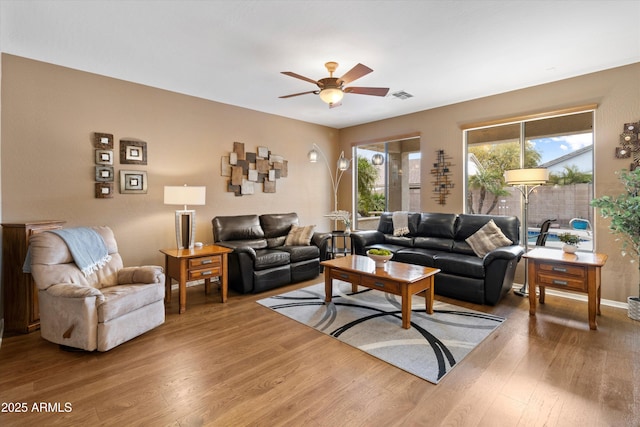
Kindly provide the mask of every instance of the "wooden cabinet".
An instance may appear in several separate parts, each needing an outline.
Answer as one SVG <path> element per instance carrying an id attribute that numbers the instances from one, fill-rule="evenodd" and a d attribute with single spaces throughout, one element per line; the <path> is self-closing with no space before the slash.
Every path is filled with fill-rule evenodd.
<path id="1" fill-rule="evenodd" d="M 28 333 L 40 329 L 37 289 L 31 275 L 22 271 L 30 236 L 40 232 L 61 228 L 65 221 L 30 221 L 32 222 L 8 223 L 2 223 L 2 288 L 3 292 L 5 328 L 6 332 Z"/>

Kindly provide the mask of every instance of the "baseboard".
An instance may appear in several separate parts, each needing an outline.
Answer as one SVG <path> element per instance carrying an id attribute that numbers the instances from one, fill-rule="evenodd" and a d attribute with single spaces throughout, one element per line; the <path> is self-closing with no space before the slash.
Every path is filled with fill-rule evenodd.
<path id="1" fill-rule="evenodd" d="M 586 294 L 573 293 L 569 292 L 564 292 L 560 290 L 553 289 L 547 288 L 545 292 L 547 294 L 580 301 L 587 302 L 588 298 Z M 614 301 L 614 300 L 601 299 L 601 305 L 606 306 L 628 310 L 628 304 L 625 302 Z M 522 285 L 517 285 L 514 283 L 513 289 L 519 289 Z"/>
<path id="2" fill-rule="evenodd" d="M 204 284 L 204 280 L 199 280 L 195 281 L 187 282 L 186 287 L 190 287 L 195 286 L 202 285 Z M 179 284 L 177 283 L 173 283 L 171 287 L 172 291 L 175 290 L 179 289 Z M 214 278 L 210 280 L 212 284 L 218 284 L 219 280 L 215 278 Z"/>
<path id="3" fill-rule="evenodd" d="M 582 301 L 587 302 L 588 299 L 586 294 L 574 294 L 572 293 L 549 289 L 546 289 L 546 294 Z M 601 305 L 606 306 L 624 309 L 628 311 L 628 304 L 624 302 L 615 301 L 613 300 L 601 299 Z"/>

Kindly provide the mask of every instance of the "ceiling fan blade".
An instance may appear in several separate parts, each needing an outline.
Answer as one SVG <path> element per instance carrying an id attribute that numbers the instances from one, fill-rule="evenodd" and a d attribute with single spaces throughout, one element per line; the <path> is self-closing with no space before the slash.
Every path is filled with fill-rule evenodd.
<path id="1" fill-rule="evenodd" d="M 359 63 L 346 73 L 339 79 L 343 84 L 347 84 L 368 74 L 372 72 L 373 70 L 366 66 L 360 63 Z"/>
<path id="2" fill-rule="evenodd" d="M 286 72 L 281 72 L 281 73 L 289 76 L 292 77 L 306 81 L 317 85 L 317 81 L 311 79 L 295 73 L 288 71 L 284 71 Z"/>
<path id="3" fill-rule="evenodd" d="M 302 95 L 307 94 L 317 93 L 317 91 L 313 90 L 315 91 L 308 91 L 300 93 L 291 94 L 289 95 L 281 96 L 278 98 L 289 98 Z"/>
<path id="4" fill-rule="evenodd" d="M 344 93 L 349 93 L 366 95 L 379 96 L 386 96 L 390 88 L 363 87 L 348 87 L 344 89 Z"/>

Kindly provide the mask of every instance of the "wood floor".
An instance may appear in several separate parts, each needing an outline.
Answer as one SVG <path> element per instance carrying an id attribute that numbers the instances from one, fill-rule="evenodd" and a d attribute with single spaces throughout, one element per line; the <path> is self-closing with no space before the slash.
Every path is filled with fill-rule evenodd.
<path id="1" fill-rule="evenodd" d="M 447 301 L 506 317 L 507 321 L 436 386 L 255 303 L 257 299 L 320 282 L 321 278 L 258 295 L 238 295 L 231 293 L 227 304 L 220 304 L 217 292 L 205 297 L 202 285 L 189 288 L 186 314 L 178 315 L 177 291 L 167 309 L 167 321 L 163 326 L 105 353 L 71 353 L 41 339 L 39 333 L 4 338 L 0 350 L 0 426 L 42 425 L 261 426 L 640 426 L 640 324 L 628 318 L 625 310 L 602 306 L 598 332 L 588 329 L 586 303 L 549 295 L 535 318 L 529 318 L 527 299 L 510 294 L 494 308 Z M 25 403 L 25 413 L 8 413 Z"/>

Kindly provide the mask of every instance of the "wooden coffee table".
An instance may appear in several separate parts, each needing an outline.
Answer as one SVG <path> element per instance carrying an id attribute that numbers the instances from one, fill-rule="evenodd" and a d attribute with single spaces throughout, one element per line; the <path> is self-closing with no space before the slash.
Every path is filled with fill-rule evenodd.
<path id="1" fill-rule="evenodd" d="M 324 266 L 325 286 L 325 302 L 332 302 L 332 284 L 334 279 L 341 280 L 352 284 L 352 291 L 357 293 L 357 287 L 361 286 L 382 291 L 401 296 L 402 318 L 402 325 L 403 329 L 409 329 L 411 316 L 411 299 L 414 294 L 425 291 L 426 310 L 427 314 L 433 314 L 433 304 L 434 294 L 433 277 L 441 270 L 412 264 L 389 261 L 381 268 L 375 268 L 375 262 L 366 256 L 354 255 L 350 255 L 340 258 L 320 262 Z"/>

